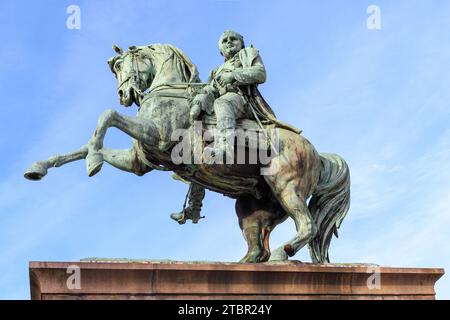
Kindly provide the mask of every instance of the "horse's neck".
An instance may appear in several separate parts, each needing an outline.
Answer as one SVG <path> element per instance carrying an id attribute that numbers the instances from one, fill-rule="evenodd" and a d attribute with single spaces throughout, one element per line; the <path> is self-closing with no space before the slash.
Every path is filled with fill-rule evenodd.
<path id="1" fill-rule="evenodd" d="M 154 70 L 154 77 L 152 83 L 150 87 L 150 91 L 154 88 L 166 85 L 185 83 L 189 81 L 186 77 L 186 75 L 183 64 L 176 55 L 176 53 L 167 46 L 163 45 L 158 45 L 153 52 L 152 57 L 152 62 Z"/>
<path id="2" fill-rule="evenodd" d="M 152 60 L 153 76 L 153 80 L 150 86 L 146 97 L 144 97 L 144 102 L 140 107 L 140 113 L 143 115 L 150 115 L 154 121 L 165 128 L 169 132 L 178 128 L 186 128 L 189 124 L 189 107 L 184 92 L 187 87 L 178 85 L 188 81 L 182 65 L 179 59 L 173 51 L 168 46 L 162 45 L 151 46 L 149 56 Z M 175 84 L 179 86 L 170 86 Z"/>
<path id="3" fill-rule="evenodd" d="M 155 88 L 164 86 L 168 86 L 169 91 L 170 89 L 170 85 L 180 84 L 188 82 L 180 75 L 174 74 L 175 73 L 169 74 L 167 71 L 163 70 L 159 70 L 155 75 L 152 83 L 150 87 L 150 91 Z"/>

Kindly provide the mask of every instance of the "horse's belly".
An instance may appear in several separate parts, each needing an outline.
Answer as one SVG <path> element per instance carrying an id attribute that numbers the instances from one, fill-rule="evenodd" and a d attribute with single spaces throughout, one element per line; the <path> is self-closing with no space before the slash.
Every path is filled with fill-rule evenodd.
<path id="1" fill-rule="evenodd" d="M 197 170 L 190 175 L 184 177 L 189 180 L 202 185 L 209 189 L 233 198 L 236 198 L 242 195 L 251 195 L 256 198 L 260 198 L 270 192 L 266 183 L 260 173 L 260 167 L 257 165 L 240 165 L 236 164 L 232 165 L 218 164 L 205 165 L 205 164 L 198 167 Z M 177 172 L 183 177 L 184 172 Z"/>

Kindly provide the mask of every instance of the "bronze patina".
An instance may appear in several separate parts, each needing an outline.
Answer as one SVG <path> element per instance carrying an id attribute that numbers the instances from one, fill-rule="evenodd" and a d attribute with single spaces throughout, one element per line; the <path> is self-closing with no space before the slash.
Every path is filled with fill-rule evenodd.
<path id="1" fill-rule="evenodd" d="M 119 169 L 141 176 L 154 170 L 174 171 L 177 178 L 190 183 L 189 204 L 181 213 L 171 216 L 181 224 L 190 219 L 196 223 L 200 218 L 200 210 L 205 188 L 220 193 L 236 200 L 236 210 L 241 228 L 248 245 L 248 251 L 241 261 L 250 262 L 281 261 L 293 256 L 304 246 L 308 245 L 312 261 L 319 263 L 329 262 L 328 248 L 333 234 L 337 236 L 337 232 L 349 208 L 350 196 L 350 178 L 349 169 L 343 158 L 335 154 L 318 153 L 310 142 L 295 128 L 278 120 L 257 89 L 257 85 L 264 82 L 266 77 L 264 65 L 258 50 L 253 46 L 245 47 L 243 37 L 236 32 L 226 31 L 220 38 L 219 47 L 225 61 L 222 66 L 212 71 L 208 83 L 201 83 L 196 67 L 180 49 L 168 44 L 154 44 L 143 46 L 132 46 L 126 51 L 114 45 L 116 55 L 107 61 L 118 82 L 117 92 L 122 105 L 128 107 L 135 104 L 139 107 L 136 117 L 126 116 L 112 109 L 103 112 L 92 137 L 86 145 L 76 151 L 35 162 L 25 173 L 25 177 L 31 180 L 40 180 L 46 175 L 49 168 L 58 167 L 73 161 L 86 159 L 88 176 L 93 176 L 101 170 L 102 164 L 106 162 Z M 221 162 L 223 155 L 229 156 L 231 151 L 232 160 L 236 160 L 234 147 L 239 144 L 234 137 L 229 138 L 237 129 L 264 132 L 263 142 L 254 147 L 247 139 L 243 144 L 246 157 L 265 148 L 271 155 L 268 162 Z M 199 151 L 207 158 L 216 160 L 203 162 L 174 160 L 180 141 L 174 138 L 181 129 L 192 134 L 199 123 L 201 127 L 200 132 L 215 129 L 214 139 L 201 142 L 200 147 L 189 153 L 184 153 L 184 159 L 192 160 Z M 289 217 L 294 220 L 297 232 L 292 239 L 272 252 L 269 248 L 269 236 L 273 229 Z M 112 150 L 104 147 L 103 142 L 107 132 L 112 126 L 132 137 L 132 147 L 126 150 Z"/>

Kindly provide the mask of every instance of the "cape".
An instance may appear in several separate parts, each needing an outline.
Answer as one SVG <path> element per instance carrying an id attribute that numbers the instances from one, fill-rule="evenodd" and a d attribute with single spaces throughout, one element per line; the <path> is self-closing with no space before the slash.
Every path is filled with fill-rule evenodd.
<path id="1" fill-rule="evenodd" d="M 259 91 L 256 86 L 252 86 L 249 97 L 249 103 L 253 108 L 255 112 L 262 124 L 272 124 L 278 127 L 289 130 L 300 135 L 302 131 L 299 129 L 276 118 L 276 116 L 274 112 L 268 103 L 264 99 Z"/>
<path id="2" fill-rule="evenodd" d="M 255 112 L 256 115 L 261 124 L 273 124 L 278 127 L 286 129 L 298 134 L 302 131 L 295 127 L 281 121 L 277 119 L 275 114 L 273 110 L 270 106 L 265 100 L 262 96 L 257 87 L 257 85 L 249 85 L 243 87 L 247 87 L 248 91 L 243 93 L 246 94 L 249 101 L 248 102 Z M 252 46 L 242 49 L 239 53 L 239 59 L 241 63 L 243 68 L 249 68 L 253 66 L 253 62 L 259 55 L 259 50 Z"/>

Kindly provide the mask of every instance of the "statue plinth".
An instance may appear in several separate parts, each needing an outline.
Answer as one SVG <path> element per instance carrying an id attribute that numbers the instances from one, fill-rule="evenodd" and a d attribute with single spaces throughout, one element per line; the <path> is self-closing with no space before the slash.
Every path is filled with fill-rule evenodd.
<path id="1" fill-rule="evenodd" d="M 444 270 L 439 268 L 402 268 L 380 267 L 372 265 L 354 264 L 341 265 L 333 264 L 326 265 L 308 264 L 298 262 L 255 264 L 191 262 L 151 261 L 125 261 L 39 262 L 30 262 L 29 268 L 30 274 L 31 298 L 35 300 L 70 299 L 248 299 L 435 299 L 434 284 L 444 274 Z"/>

